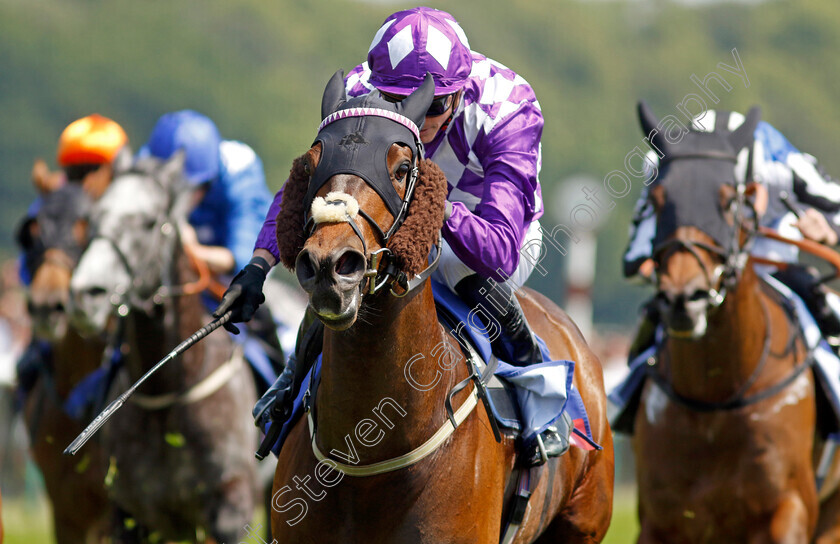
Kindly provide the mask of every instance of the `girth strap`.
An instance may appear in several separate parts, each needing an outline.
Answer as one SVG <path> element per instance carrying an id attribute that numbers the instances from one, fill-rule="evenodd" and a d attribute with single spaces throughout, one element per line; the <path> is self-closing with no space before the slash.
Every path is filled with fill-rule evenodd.
<path id="1" fill-rule="evenodd" d="M 517 533 L 524 519 L 531 493 L 532 486 L 531 477 L 531 470 L 537 470 L 537 467 L 529 468 L 522 467 L 518 469 L 519 473 L 517 479 L 516 489 L 511 499 L 509 514 L 505 529 L 501 539 L 501 544 L 511 544 L 514 540 Z"/>

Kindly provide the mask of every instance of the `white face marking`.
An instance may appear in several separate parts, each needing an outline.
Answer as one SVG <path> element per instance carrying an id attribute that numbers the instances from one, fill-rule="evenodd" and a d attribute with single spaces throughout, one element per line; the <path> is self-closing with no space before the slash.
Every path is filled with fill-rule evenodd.
<path id="1" fill-rule="evenodd" d="M 652 426 L 656 426 L 659 422 L 669 401 L 669 400 L 665 393 L 657 386 L 650 386 L 644 401 L 645 401 L 645 412 L 648 423 Z"/>
<path id="2" fill-rule="evenodd" d="M 93 221 L 96 236 L 85 251 L 72 276 L 71 287 L 74 323 L 82 330 L 90 332 L 102 332 L 112 311 L 115 296 L 128 289 L 131 281 L 129 273 L 112 243 L 116 244 L 133 267 L 139 266 L 142 256 L 133 251 L 133 241 L 140 236 L 148 237 L 148 232 L 144 232 L 147 222 L 154 220 L 166 207 L 165 197 L 157 185 L 151 185 L 149 180 L 140 176 L 125 175 L 113 183 L 95 206 Z"/>

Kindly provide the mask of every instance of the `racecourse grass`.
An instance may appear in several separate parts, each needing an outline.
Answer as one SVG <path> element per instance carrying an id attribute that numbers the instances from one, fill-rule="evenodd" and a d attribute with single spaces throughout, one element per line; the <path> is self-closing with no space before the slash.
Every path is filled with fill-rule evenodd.
<path id="1" fill-rule="evenodd" d="M 54 544 L 49 508 L 45 500 L 32 501 L 14 500 L 4 501 L 2 515 L 6 532 L 4 544 Z M 603 544 L 634 544 L 638 533 L 638 526 L 636 518 L 635 500 L 635 487 L 622 487 L 616 489 L 613 513 L 611 525 Z M 263 517 L 261 511 L 257 516 L 256 522 L 261 522 Z"/>
<path id="2" fill-rule="evenodd" d="M 18 499 L 3 500 L 2 507 L 2 516 L 5 532 L 3 544 L 55 544 L 49 505 L 44 495 L 41 499 L 30 500 Z M 265 516 L 263 511 L 259 510 L 255 515 L 252 526 L 265 525 Z M 256 539 L 249 539 L 245 542 L 260 542 Z"/>
<path id="3" fill-rule="evenodd" d="M 611 525 L 605 538 L 602 544 L 634 544 L 638 535 L 638 525 L 636 507 L 636 491 L 635 486 L 623 486 L 615 488 L 614 503 Z"/>
<path id="4" fill-rule="evenodd" d="M 52 544 L 54 540 L 52 532 L 52 523 L 49 508 L 45 498 L 37 500 L 33 499 L 9 499 L 8 501 L 4 498 L 2 505 L 2 516 L 5 532 L 4 544 Z"/>

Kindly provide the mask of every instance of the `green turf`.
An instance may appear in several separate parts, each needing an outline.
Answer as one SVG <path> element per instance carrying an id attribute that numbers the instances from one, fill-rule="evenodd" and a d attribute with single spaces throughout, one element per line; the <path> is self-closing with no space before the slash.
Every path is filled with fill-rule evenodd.
<path id="1" fill-rule="evenodd" d="M 638 524 L 636 510 L 636 492 L 635 487 L 621 487 L 616 489 L 614 497 L 614 505 L 612 519 L 610 527 L 603 544 L 635 544 L 638 533 Z"/>
<path id="2" fill-rule="evenodd" d="M 45 498 L 41 500 L 3 500 L 2 516 L 5 532 L 4 544 L 50 544 L 54 542 L 52 534 L 52 523 L 50 517 L 49 507 Z"/>
<path id="3" fill-rule="evenodd" d="M 55 541 L 52 536 L 52 528 L 48 506 L 45 500 L 39 501 L 11 500 L 3 503 L 3 520 L 6 533 L 4 544 L 51 544 Z M 616 489 L 615 500 L 611 525 L 603 544 L 634 544 L 638 531 L 635 506 L 635 488 L 628 487 Z M 261 511 L 255 522 L 261 522 L 263 516 Z"/>

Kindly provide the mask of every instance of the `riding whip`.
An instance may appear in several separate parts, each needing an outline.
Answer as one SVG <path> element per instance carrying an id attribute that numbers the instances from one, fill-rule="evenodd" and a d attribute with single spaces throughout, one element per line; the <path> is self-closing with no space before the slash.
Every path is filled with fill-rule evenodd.
<path id="1" fill-rule="evenodd" d="M 126 401 L 147 378 L 165 364 L 176 358 L 209 334 L 229 321 L 232 315 L 232 311 L 227 311 L 226 313 L 207 324 L 178 345 L 168 354 L 143 375 L 139 380 L 106 407 L 76 438 L 64 451 L 64 455 L 75 455 L 78 451 L 107 421 Z"/>
<path id="2" fill-rule="evenodd" d="M 787 209 L 796 216 L 797 219 L 801 219 L 801 213 L 802 213 L 792 201 L 788 192 L 783 190 L 780 194 L 780 199 Z"/>

